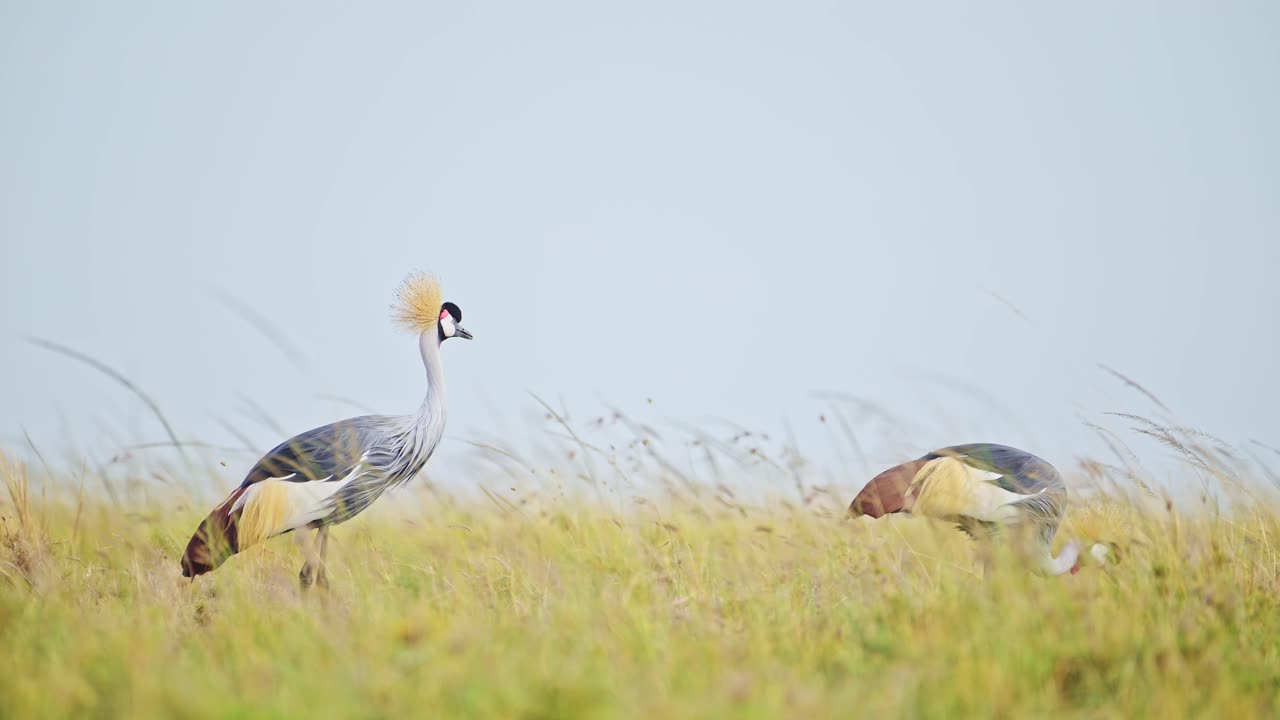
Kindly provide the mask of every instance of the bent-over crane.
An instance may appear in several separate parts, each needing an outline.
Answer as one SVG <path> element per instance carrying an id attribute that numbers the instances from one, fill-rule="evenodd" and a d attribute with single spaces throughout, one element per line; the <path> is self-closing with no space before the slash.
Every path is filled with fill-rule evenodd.
<path id="1" fill-rule="evenodd" d="M 1028 452 L 997 444 L 978 443 L 946 447 L 884 471 L 868 482 L 851 503 L 849 513 L 854 517 L 866 515 L 876 518 L 892 513 L 907 513 L 949 521 L 977 539 L 989 539 L 1005 526 L 1029 533 L 1032 544 L 1028 549 L 1039 571 L 1053 576 L 1080 570 L 1081 543 L 1072 538 L 1055 558 L 1050 548 L 1066 509 L 1068 490 L 1059 472 L 1049 463 Z M 1093 544 L 1090 549 L 1092 560 L 1105 561 L 1110 550 L 1103 544 Z"/>

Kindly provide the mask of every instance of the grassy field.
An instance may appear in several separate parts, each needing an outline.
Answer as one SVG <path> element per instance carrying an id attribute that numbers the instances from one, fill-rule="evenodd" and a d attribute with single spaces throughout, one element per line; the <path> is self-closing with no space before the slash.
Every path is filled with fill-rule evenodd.
<path id="1" fill-rule="evenodd" d="M 0 471 L 8 490 L 0 511 L 0 717 L 727 717 L 1276 717 L 1280 709 L 1280 510 L 1260 493 L 1168 504 L 1157 492 L 1112 492 L 1075 500 L 1058 542 L 1071 535 L 1115 542 L 1121 562 L 1058 578 L 1040 578 L 1005 564 L 983 578 L 970 541 L 948 527 L 919 519 L 845 520 L 839 510 L 849 498 L 815 488 L 801 500 L 746 503 L 722 484 L 618 504 L 585 492 L 464 499 L 420 488 L 402 490 L 392 512 L 371 512 L 335 530 L 330 555 L 331 590 L 301 594 L 296 583 L 301 554 L 288 537 L 253 548 L 194 583 L 179 577 L 179 551 L 207 507 L 163 484 L 110 501 L 9 459 Z"/>

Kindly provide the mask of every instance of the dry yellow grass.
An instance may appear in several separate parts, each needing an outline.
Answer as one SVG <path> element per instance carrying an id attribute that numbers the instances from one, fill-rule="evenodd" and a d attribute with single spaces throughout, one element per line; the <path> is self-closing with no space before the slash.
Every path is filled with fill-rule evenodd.
<path id="1" fill-rule="evenodd" d="M 286 537 L 255 547 L 193 583 L 179 577 L 178 554 L 205 507 L 182 498 L 139 500 L 125 506 L 33 485 L 33 471 L 9 462 L 2 471 L 8 491 L 0 527 L 0 717 L 735 717 L 1274 717 L 1280 709 L 1280 512 L 1258 501 L 1230 512 L 1175 508 L 1112 498 L 1074 503 L 1063 534 L 1114 541 L 1123 562 L 1060 578 L 1039 578 L 1005 565 L 980 578 L 970 541 L 948 527 L 919 520 L 845 520 L 812 504 L 753 506 L 700 500 L 692 495 L 612 510 L 595 501 L 535 496 L 522 504 L 403 493 L 400 504 L 421 508 L 412 516 L 372 511 L 333 532 L 330 591 L 303 595 L 296 586 L 299 552 Z"/>

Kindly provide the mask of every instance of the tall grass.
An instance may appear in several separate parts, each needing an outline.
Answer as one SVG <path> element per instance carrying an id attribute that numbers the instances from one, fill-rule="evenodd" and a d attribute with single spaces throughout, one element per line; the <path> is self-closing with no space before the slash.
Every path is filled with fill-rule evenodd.
<path id="1" fill-rule="evenodd" d="M 574 429 L 562 412 L 543 406 L 564 437 L 559 469 L 482 440 L 466 481 L 481 493 L 450 493 L 426 479 L 332 533 L 329 592 L 302 594 L 296 584 L 301 555 L 286 537 L 248 550 L 211 575 L 189 583 L 178 572 L 179 551 L 207 507 L 178 484 L 135 477 L 118 503 L 83 491 L 85 478 L 62 478 L 9 459 L 0 464 L 5 493 L 0 525 L 0 717 L 808 717 L 1275 717 L 1280 710 L 1280 507 L 1259 482 L 1270 470 L 1211 437 L 1153 421 L 1130 420 L 1176 452 L 1196 493 L 1175 498 L 1144 474 L 1135 454 L 1117 446 L 1117 457 L 1068 468 L 1076 493 L 1061 535 L 1114 543 L 1121 562 L 1058 578 L 1041 578 L 1004 563 L 983 577 L 971 542 L 948 526 L 917 519 L 847 520 L 841 513 L 856 483 L 824 483 L 805 473 L 802 459 L 784 451 L 771 455 L 752 433 L 692 433 L 684 449 L 706 473 L 693 472 L 645 427 L 618 414 L 607 420 L 631 436 L 612 445 Z M 757 466 L 784 481 L 749 494 L 734 479 Z"/>

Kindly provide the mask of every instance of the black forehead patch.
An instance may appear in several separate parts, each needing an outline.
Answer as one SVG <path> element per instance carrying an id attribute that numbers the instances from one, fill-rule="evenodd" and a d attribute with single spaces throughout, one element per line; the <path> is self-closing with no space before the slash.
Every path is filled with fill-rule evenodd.
<path id="1" fill-rule="evenodd" d="M 461 323 L 462 315 L 460 308 L 455 304 L 451 302 L 445 302 L 441 307 L 451 315 L 455 323 Z"/>

